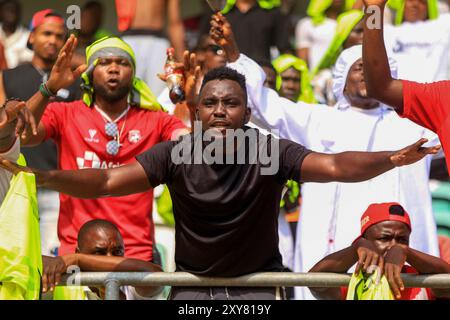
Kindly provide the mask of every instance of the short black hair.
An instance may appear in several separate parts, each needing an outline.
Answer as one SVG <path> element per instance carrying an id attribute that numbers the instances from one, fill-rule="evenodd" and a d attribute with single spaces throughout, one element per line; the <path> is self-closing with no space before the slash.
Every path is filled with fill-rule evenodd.
<path id="1" fill-rule="evenodd" d="M 79 247 L 80 243 L 89 231 L 97 229 L 107 229 L 117 231 L 120 235 L 120 232 L 117 226 L 111 222 L 106 220 L 100 219 L 96 219 L 88 221 L 84 224 L 83 224 L 78 233 L 77 239 L 77 243 Z"/>
<path id="2" fill-rule="evenodd" d="M 83 10 L 98 9 L 102 10 L 103 8 L 103 4 L 97 1 L 89 1 L 83 6 Z"/>
<path id="3" fill-rule="evenodd" d="M 246 81 L 245 76 L 233 69 L 226 67 L 215 68 L 208 71 L 204 77 L 200 90 L 200 93 L 206 84 L 211 81 L 218 80 L 229 80 L 237 82 L 243 91 L 245 98 L 245 105 L 247 105 L 247 94 Z"/>

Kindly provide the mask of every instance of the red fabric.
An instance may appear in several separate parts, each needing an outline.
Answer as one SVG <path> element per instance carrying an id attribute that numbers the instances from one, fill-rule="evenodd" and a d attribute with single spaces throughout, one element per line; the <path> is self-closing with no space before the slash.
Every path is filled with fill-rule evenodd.
<path id="1" fill-rule="evenodd" d="M 30 29 L 33 30 L 44 23 L 45 22 L 54 22 L 64 24 L 64 19 L 57 14 L 54 10 L 50 9 L 46 9 L 39 11 L 34 14 L 30 25 Z M 49 17 L 47 16 L 50 15 Z"/>
<path id="2" fill-rule="evenodd" d="M 95 108 L 88 108 L 81 100 L 70 103 L 53 103 L 48 106 L 42 118 L 42 122 L 46 130 L 46 138 L 52 138 L 58 146 L 58 160 L 60 169 L 71 170 L 86 168 L 111 168 L 134 162 L 136 156 L 162 141 L 169 140 L 173 131 L 184 127 L 181 121 L 162 112 L 153 112 L 133 107 L 129 111 L 127 116 L 118 121 L 119 132 L 125 122 L 124 128 L 120 140 L 121 145 L 118 155 L 112 157 L 106 153 L 106 143 L 113 139 L 105 134 L 105 120 Z M 117 225 L 124 239 L 126 256 L 150 261 L 152 257 L 152 247 L 154 236 L 154 227 L 151 215 L 152 211 L 153 189 L 148 192 L 121 197 L 94 199 L 78 199 L 60 193 L 60 213 L 58 223 L 58 235 L 62 245 L 58 252 L 62 255 L 75 252 L 77 236 L 80 227 L 86 222 L 93 219 L 106 219 Z"/>
<path id="3" fill-rule="evenodd" d="M 129 29 L 134 18 L 137 4 L 137 0 L 115 0 L 117 16 L 118 20 L 118 30 L 121 32 L 125 31 Z"/>
<path id="4" fill-rule="evenodd" d="M 399 300 L 430 300 L 434 299 L 434 295 L 433 297 L 431 290 L 427 288 L 404 288 L 406 289 L 402 292 L 401 297 Z M 405 265 L 403 268 L 402 273 L 413 274 L 418 274 L 417 270 L 410 266 Z M 348 289 L 348 287 L 341 287 L 341 296 L 343 300 L 345 300 L 347 295 Z"/>
<path id="5" fill-rule="evenodd" d="M 403 81 L 403 91 L 404 105 L 402 117 L 407 118 L 420 125 L 429 129 L 438 134 L 444 151 L 446 154 L 446 159 L 449 172 L 450 174 L 450 81 L 442 81 L 425 84 L 407 81 Z"/>
<path id="6" fill-rule="evenodd" d="M 391 202 L 388 203 L 376 203 L 369 205 L 369 206 L 364 213 L 361 218 L 361 235 L 363 235 L 366 230 L 371 226 L 380 222 L 385 221 L 397 221 L 402 222 L 408 225 L 411 230 L 411 224 L 410 219 L 408 213 L 404 210 L 404 216 L 398 215 L 390 214 L 390 208 L 393 206 L 401 206 L 399 203 Z"/>
<path id="7" fill-rule="evenodd" d="M 450 264 L 450 237 L 444 236 L 438 236 L 439 241 L 440 255 L 441 259 Z"/>

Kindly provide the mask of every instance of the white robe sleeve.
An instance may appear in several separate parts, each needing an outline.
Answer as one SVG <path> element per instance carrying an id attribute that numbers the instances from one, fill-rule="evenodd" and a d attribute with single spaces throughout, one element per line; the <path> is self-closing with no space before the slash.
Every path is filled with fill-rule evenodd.
<path id="1" fill-rule="evenodd" d="M 265 78 L 265 74 L 262 68 L 255 62 L 246 56 L 241 54 L 238 60 L 228 66 L 245 75 L 249 100 L 249 104 L 252 109 L 252 121 L 257 125 L 268 130 L 277 131 L 275 134 L 281 138 L 288 139 L 301 144 L 308 148 L 311 148 L 310 137 L 310 128 L 313 123 L 320 118 L 319 113 L 323 113 L 329 107 L 318 105 L 314 105 L 301 102 L 295 103 L 287 99 L 280 97 L 277 92 L 263 86 Z"/>

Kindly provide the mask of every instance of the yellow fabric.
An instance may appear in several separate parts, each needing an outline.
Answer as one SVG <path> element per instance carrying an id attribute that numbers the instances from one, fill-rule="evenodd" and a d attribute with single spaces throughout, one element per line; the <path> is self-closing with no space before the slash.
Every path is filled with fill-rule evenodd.
<path id="1" fill-rule="evenodd" d="M 34 174 L 21 172 L 13 177 L 11 180 L 10 188 L 0 208 L 0 300 L 35 300 L 40 298 L 40 280 L 42 272 L 42 264 L 40 232 L 35 178 Z M 26 164 L 23 156 L 21 154 L 18 163 L 22 165 Z"/>
<path id="2" fill-rule="evenodd" d="M 389 284 L 385 276 L 383 275 L 378 285 L 374 282 L 377 277 L 379 272 L 377 269 L 373 274 L 369 275 L 365 275 L 360 271 L 358 275 L 353 274 L 349 284 L 346 300 L 394 300 L 394 297 L 390 289 Z"/>
<path id="3" fill-rule="evenodd" d="M 326 15 L 325 15 L 327 10 L 329 9 L 332 4 L 333 0 L 311 0 L 307 8 L 307 15 L 311 17 L 313 21 L 313 23 L 317 25 L 322 23 L 325 19 Z M 345 0 L 344 11 L 350 10 L 356 1 L 357 0 Z"/>
<path id="4" fill-rule="evenodd" d="M 53 299 L 56 300 L 86 300 L 85 287 L 81 286 L 56 286 L 53 295 Z"/>
<path id="5" fill-rule="evenodd" d="M 395 25 L 399 25 L 404 22 L 403 21 L 404 17 L 404 12 L 405 0 L 389 0 L 388 3 L 389 7 L 390 7 L 396 11 L 395 20 Z M 439 16 L 438 0 L 427 0 L 428 12 L 428 19 L 433 20 L 438 18 Z"/>
<path id="6" fill-rule="evenodd" d="M 174 226 L 175 224 L 173 212 L 173 205 L 168 187 L 164 184 L 164 190 L 162 194 L 157 198 L 156 199 L 157 211 L 160 216 L 166 225 L 170 226 Z"/>
<path id="7" fill-rule="evenodd" d="M 276 79 L 276 89 L 279 91 L 281 87 L 282 80 L 280 74 L 287 70 L 291 67 L 300 72 L 301 78 L 301 92 L 298 101 L 302 101 L 308 103 L 316 103 L 313 92 L 310 82 L 310 77 L 309 70 L 305 61 L 297 57 L 290 54 L 282 54 L 271 62 L 277 74 Z"/>
<path id="8" fill-rule="evenodd" d="M 268 10 L 272 9 L 281 5 L 281 0 L 257 0 L 259 6 L 264 9 Z M 229 12 L 234 6 L 236 2 L 236 0 L 227 0 L 226 4 L 224 8 L 221 12 L 223 14 L 225 14 Z"/>
<path id="9" fill-rule="evenodd" d="M 129 59 L 133 69 L 133 74 L 132 87 L 129 98 L 129 103 L 134 106 L 153 111 L 164 110 L 157 100 L 157 98 L 145 82 L 135 76 L 136 66 L 136 61 L 134 53 L 131 47 L 121 39 L 117 37 L 105 37 L 98 40 L 86 48 L 86 58 L 88 67 L 81 77 L 83 82 L 82 86 L 83 92 L 83 102 L 90 107 L 93 102 L 94 89 L 91 83 L 92 74 L 98 61 L 98 58 L 93 58 L 94 56 L 102 53 L 114 55 L 118 54 Z"/>
<path id="10" fill-rule="evenodd" d="M 314 70 L 312 74 L 314 76 L 320 71 L 324 69 L 331 68 L 335 63 L 339 55 L 342 51 L 344 42 L 346 41 L 353 29 L 362 19 L 364 15 L 363 11 L 357 10 L 350 10 L 344 13 L 343 13 L 338 16 L 337 21 L 336 31 L 334 36 L 328 48 L 317 67 Z"/>

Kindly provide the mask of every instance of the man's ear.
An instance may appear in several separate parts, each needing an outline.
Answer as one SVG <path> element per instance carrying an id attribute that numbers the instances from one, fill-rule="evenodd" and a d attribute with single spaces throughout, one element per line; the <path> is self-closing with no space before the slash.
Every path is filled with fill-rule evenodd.
<path id="1" fill-rule="evenodd" d="M 35 41 L 35 33 L 33 30 L 29 35 L 28 41 L 31 45 L 32 47 Z"/>
<path id="2" fill-rule="evenodd" d="M 246 124 L 250 121 L 251 115 L 251 108 L 247 106 L 245 111 L 244 124 Z"/>

